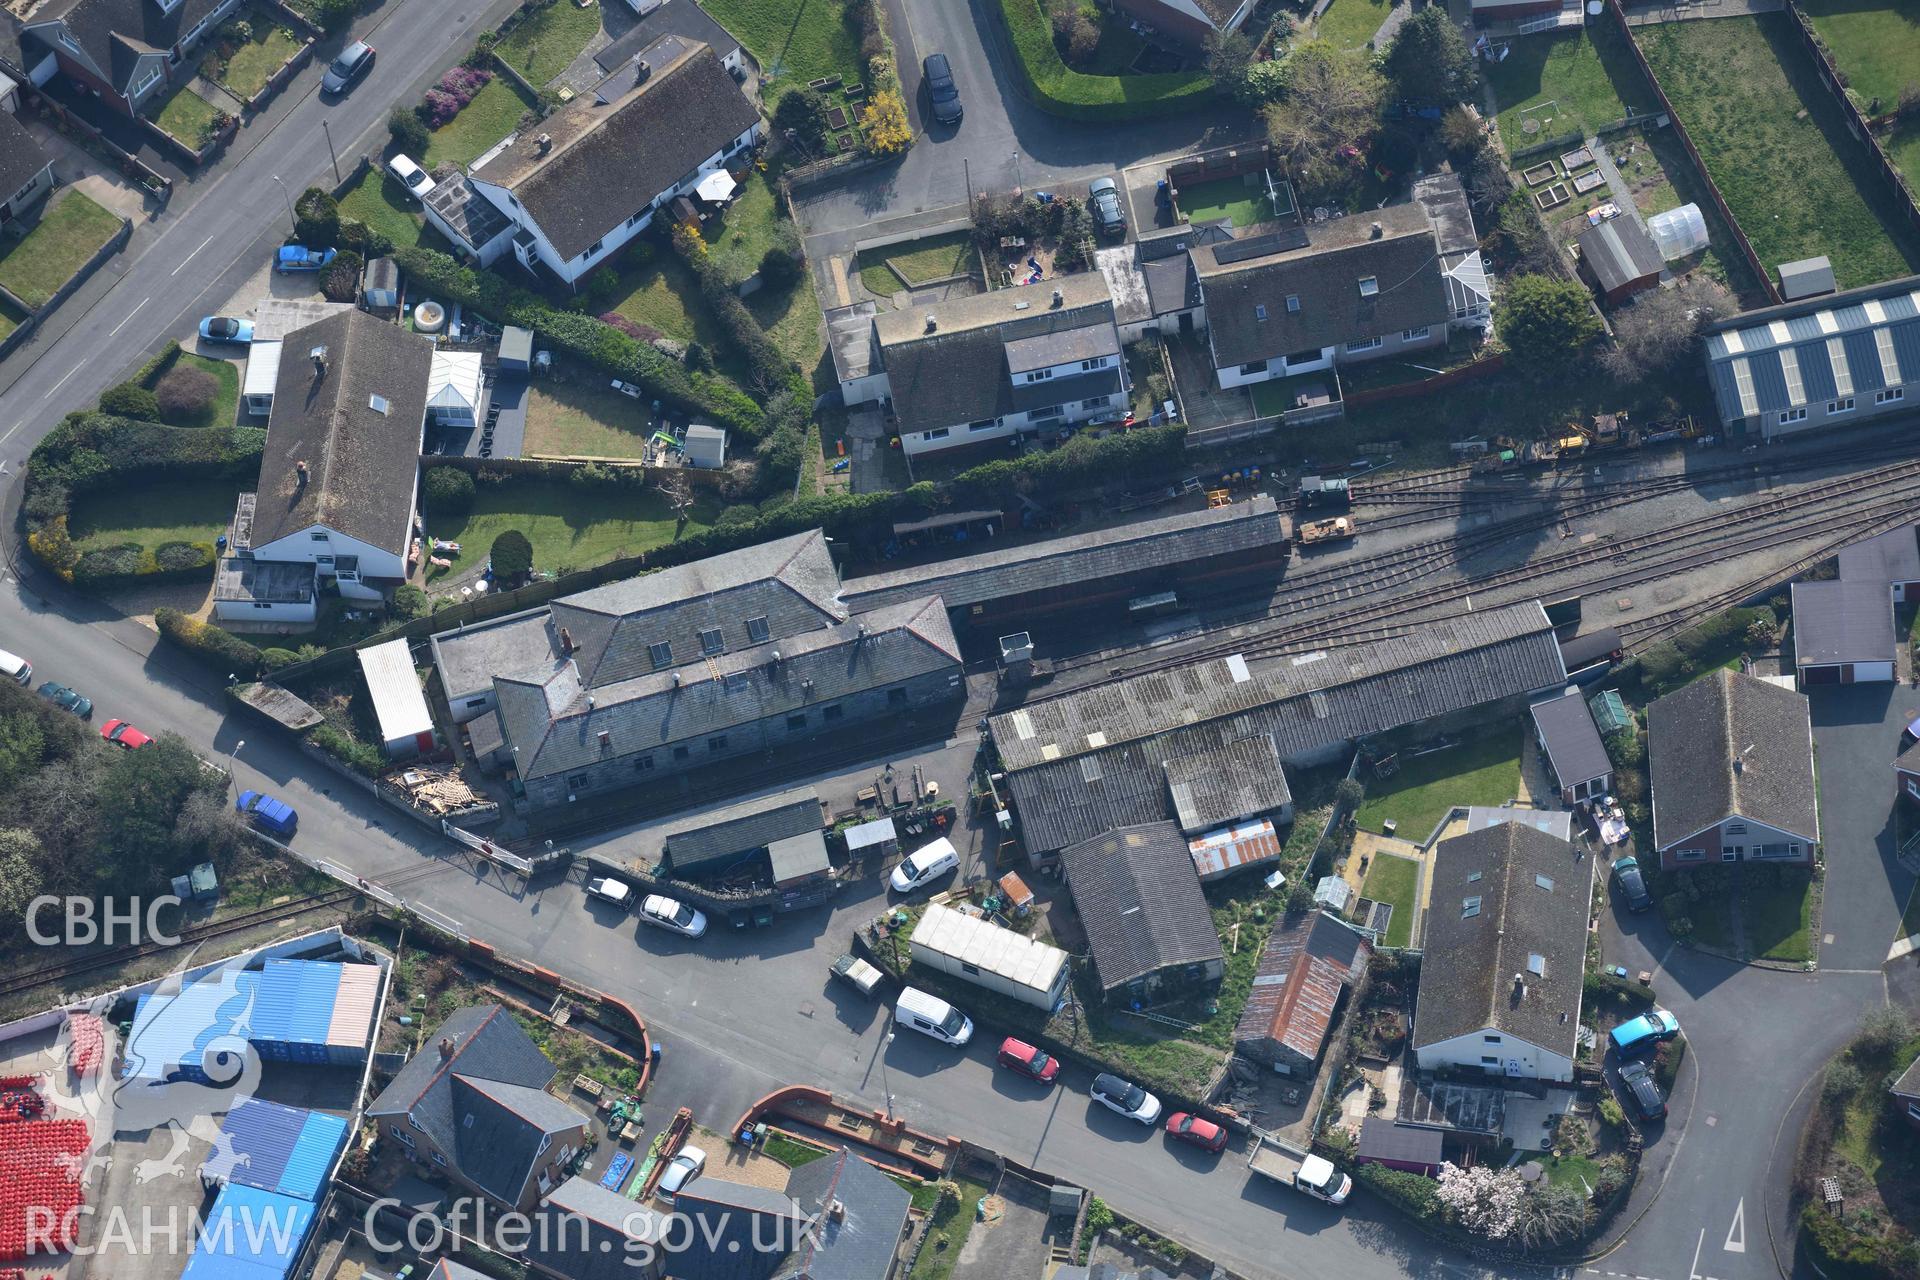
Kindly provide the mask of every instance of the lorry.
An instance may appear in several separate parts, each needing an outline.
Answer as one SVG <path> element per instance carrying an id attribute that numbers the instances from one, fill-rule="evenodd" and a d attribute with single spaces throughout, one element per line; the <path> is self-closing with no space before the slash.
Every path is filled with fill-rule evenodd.
<path id="1" fill-rule="evenodd" d="M 1252 1172 L 1290 1186 L 1312 1197 L 1337 1205 L 1346 1202 L 1352 1188 L 1352 1180 L 1325 1158 L 1299 1149 L 1264 1134 L 1257 1134 L 1249 1155 L 1248 1166 Z"/>
<path id="2" fill-rule="evenodd" d="M 1303 546 L 1353 539 L 1358 533 L 1352 516 L 1338 516 L 1303 522 L 1298 527 L 1298 541 Z"/>

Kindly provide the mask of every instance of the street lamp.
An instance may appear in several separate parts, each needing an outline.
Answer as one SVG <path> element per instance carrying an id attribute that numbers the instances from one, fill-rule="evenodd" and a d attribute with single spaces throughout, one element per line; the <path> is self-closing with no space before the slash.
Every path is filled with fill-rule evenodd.
<path id="1" fill-rule="evenodd" d="M 291 228 L 297 233 L 297 216 L 294 209 L 294 204 L 291 198 L 290 190 L 279 175 L 270 175 L 273 181 L 280 185 L 288 207 Z"/>
<path id="2" fill-rule="evenodd" d="M 885 1118 L 890 1121 L 892 1117 L 891 1113 L 894 1097 L 891 1091 L 887 1065 L 887 1052 L 895 1038 L 895 1033 L 889 1030 L 884 1038 L 881 1053 L 881 1063 L 883 1075 L 883 1089 L 885 1093 Z"/>
<path id="3" fill-rule="evenodd" d="M 245 739 L 237 741 L 229 753 L 229 762 L 228 773 L 230 781 L 237 785 L 237 780 L 235 776 L 235 760 L 239 751 L 246 745 Z"/>

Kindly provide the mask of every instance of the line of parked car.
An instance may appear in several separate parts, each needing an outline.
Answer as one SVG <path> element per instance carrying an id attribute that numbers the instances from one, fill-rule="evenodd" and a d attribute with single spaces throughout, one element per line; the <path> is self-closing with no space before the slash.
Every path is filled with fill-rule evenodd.
<path id="1" fill-rule="evenodd" d="M 633 910 L 638 896 L 638 915 L 641 922 L 692 939 L 702 938 L 708 927 L 707 915 L 690 905 L 664 895 L 637 895 L 632 885 L 613 877 L 590 877 L 585 888 L 589 896 L 617 907 L 624 912 Z"/>

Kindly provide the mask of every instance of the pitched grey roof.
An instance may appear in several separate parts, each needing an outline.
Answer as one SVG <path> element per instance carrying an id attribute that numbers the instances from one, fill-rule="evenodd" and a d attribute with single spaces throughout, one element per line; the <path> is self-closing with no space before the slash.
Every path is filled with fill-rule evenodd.
<path id="1" fill-rule="evenodd" d="M 1835 291 L 1836 282 L 1830 260 L 1827 256 L 1822 255 L 1779 264 L 1777 270 L 1782 296 L 1789 301 Z"/>
<path id="2" fill-rule="evenodd" d="M 657 671 L 649 646 L 664 642 L 671 646 L 670 666 L 703 663 L 702 631 L 717 631 L 725 651 L 740 650 L 822 628 L 849 616 L 834 600 L 838 579 L 822 532 L 817 529 L 608 584 L 554 600 L 549 607 L 554 625 L 570 638 L 582 677 L 591 686 L 607 685 Z M 540 668 L 546 655 L 535 654 L 523 668 L 495 668 L 495 674 Z M 765 619 L 768 635 L 762 640 L 749 632 L 748 621 Z"/>
<path id="3" fill-rule="evenodd" d="M 844 1146 L 838 1152 L 793 1169 L 786 1191 L 806 1216 L 818 1218 L 817 1234 L 805 1237 L 776 1274 L 786 1280 L 886 1280 L 903 1231 L 912 1198 L 908 1192 Z M 837 1216 L 828 1210 L 837 1202 L 845 1211 Z"/>
<path id="4" fill-rule="evenodd" d="M 53 159 L 11 112 L 0 112 L 0 200 L 5 200 L 36 179 Z"/>
<path id="5" fill-rule="evenodd" d="M 1573 835 L 1572 812 L 1561 809 L 1531 809 L 1514 806 L 1476 806 L 1467 808 L 1467 830 L 1471 832 L 1510 822 L 1528 825 L 1558 839 L 1571 840 Z"/>
<path id="6" fill-rule="evenodd" d="M 1056 330 L 1008 340 L 1004 345 L 1009 372 L 1017 374 L 1104 356 L 1117 356 L 1120 350 L 1117 334 L 1111 326 L 1086 326 L 1078 328 Z"/>
<path id="7" fill-rule="evenodd" d="M 1664 265 L 1660 253 L 1643 227 L 1631 216 L 1619 216 L 1587 228 L 1578 237 L 1582 260 L 1593 273 L 1603 291 L 1609 292 L 1648 276 L 1658 276 Z"/>
<path id="8" fill-rule="evenodd" d="M 1487 1028 L 1572 1059 L 1576 1056 L 1593 864 L 1567 843 L 1523 824 L 1508 823 L 1441 841 L 1433 856 L 1431 904 L 1428 909 L 1413 1042 L 1416 1050 Z"/>
<path id="9" fill-rule="evenodd" d="M 258 486 L 251 545 L 255 548 L 318 524 L 404 558 L 408 545 L 433 342 L 359 310 L 346 310 L 294 331 L 286 337 L 287 355 L 280 363 Z M 323 373 L 306 356 L 318 347 L 326 347 Z M 295 463 L 306 462 L 309 479 L 301 484 Z"/>
<path id="10" fill-rule="evenodd" d="M 564 664 L 550 610 L 544 607 L 433 635 L 430 644 L 445 696 L 457 708 L 462 697 L 490 690 L 496 672 L 526 672 L 543 666 L 549 672 Z"/>
<path id="11" fill-rule="evenodd" d="M 490 1280 L 485 1274 L 444 1257 L 434 1265 L 434 1269 L 427 1273 L 427 1280 Z"/>
<path id="12" fill-rule="evenodd" d="M 1307 756 L 1328 746 L 1513 695 L 1558 685 L 1566 679 L 1551 627 L 1537 601 L 1432 623 L 1407 636 L 1297 657 L 1213 660 L 1180 669 L 1131 677 L 1050 699 L 991 718 L 991 735 L 1007 770 L 1027 846 L 1040 852 L 1083 840 L 1110 828 L 1167 817 L 1164 762 L 1259 733 L 1271 734 L 1283 762 Z"/>
<path id="13" fill-rule="evenodd" d="M 1438 1165 L 1443 1159 L 1444 1133 L 1439 1129 L 1400 1124 L 1388 1117 L 1372 1116 L 1363 1120 L 1355 1155 L 1362 1160 L 1387 1160 Z"/>
<path id="14" fill-rule="evenodd" d="M 663 36 L 672 35 L 707 44 L 722 61 L 740 48 L 739 42 L 693 0 L 661 0 L 652 9 L 635 19 L 626 32 L 594 55 L 595 65 L 608 74 L 624 69 L 649 46 Z"/>
<path id="15" fill-rule="evenodd" d="M 1262 494 L 1230 506 L 1111 526 L 1081 534 L 995 550 L 945 561 L 851 579 L 842 586 L 840 599 L 851 609 L 866 609 L 932 594 L 938 595 L 949 609 L 965 609 L 975 604 L 1014 595 L 1067 588 L 1119 575 L 1182 564 L 1198 559 L 1284 544 L 1292 530 L 1270 496 Z"/>
<path id="16" fill-rule="evenodd" d="M 1912 1100 L 1920 1100 L 1920 1056 L 1916 1056 L 1915 1060 L 1911 1063 L 1890 1087 L 1890 1091 L 1897 1096 Z"/>
<path id="17" fill-rule="evenodd" d="M 500 675 L 495 683 L 503 730 L 516 750 L 520 777 L 533 779 L 707 735 L 944 670 L 959 671 L 961 661 L 946 611 L 935 597 L 871 611 L 822 629 L 719 655 L 700 664 L 589 686 L 573 661 L 550 674 Z"/>
<path id="18" fill-rule="evenodd" d="M 1707 367 L 1722 418 L 1729 421 L 1828 400 L 1836 396 L 1869 397 L 1878 389 L 1920 381 L 1920 277 L 1910 276 L 1895 281 L 1738 315 L 1709 327 L 1705 345 Z"/>
<path id="19" fill-rule="evenodd" d="M 1661 850 L 1735 815 L 1814 841 L 1819 838 L 1808 701 L 1801 693 L 1722 668 L 1652 702 L 1646 710 L 1649 739 L 1648 757 L 1656 848 Z"/>
<path id="20" fill-rule="evenodd" d="M 1849 546 L 1841 550 L 1838 557 L 1839 578 L 1844 581 L 1867 581 L 1888 585 L 1920 581 L 1920 541 L 1916 541 L 1916 526 L 1906 525 Z"/>
<path id="21" fill-rule="evenodd" d="M 829 871 L 831 864 L 822 830 L 812 830 L 772 841 L 766 848 L 772 879 L 778 885 L 805 876 L 815 875 Z"/>
<path id="22" fill-rule="evenodd" d="M 707 44 L 668 34 L 639 53 L 653 69 L 645 82 L 623 66 L 591 95 L 583 95 L 519 137 L 472 172 L 472 177 L 508 189 L 535 221 L 563 259 L 574 259 L 760 120 L 758 112 Z M 543 152 L 540 137 L 550 139 Z"/>
<path id="23" fill-rule="evenodd" d="M 550 1195 L 528 1238 L 525 1259 L 566 1280 L 632 1280 L 647 1250 L 660 1250 L 683 1237 L 684 1228 L 671 1228 L 666 1217 L 601 1187 L 587 1176 L 569 1178 Z"/>
<path id="24" fill-rule="evenodd" d="M 1085 928 L 1101 987 L 1108 990 L 1164 969 L 1223 961 L 1222 948 L 1184 838 L 1172 822 L 1160 822 L 1121 828 L 1061 850 L 1070 891 Z"/>
<path id="25" fill-rule="evenodd" d="M 800 1234 L 804 1219 L 786 1194 L 766 1187 L 729 1182 L 712 1174 L 696 1179 L 674 1198 L 676 1215 L 685 1215 L 688 1226 L 677 1233 L 666 1273 L 681 1280 L 771 1280 Z"/>
<path id="26" fill-rule="evenodd" d="M 167 51 L 218 7 L 222 0 L 181 0 L 168 12 L 152 0 L 56 0 L 33 14 L 32 26 L 58 20 L 88 56 L 124 92 L 138 54 Z M 58 38 L 49 32 L 45 37 L 50 48 Z"/>
<path id="27" fill-rule="evenodd" d="M 1895 768 L 1920 775 L 1920 739 L 1905 745 L 1897 754 L 1895 760 Z"/>
<path id="28" fill-rule="evenodd" d="M 811 785 L 745 801 L 717 810 L 708 811 L 666 830 L 660 847 L 676 872 L 684 872 L 811 831 L 820 832 L 823 822 L 818 794 Z"/>
<path id="29" fill-rule="evenodd" d="M 457 1123 L 454 1153 L 460 1172 L 470 1181 L 506 1203 L 517 1203 L 542 1153 L 541 1138 L 584 1126 L 587 1119 L 541 1089 L 455 1072 L 450 1078 L 450 1097 Z"/>
<path id="30" fill-rule="evenodd" d="M 1291 802 L 1291 795 L 1272 736 L 1262 733 L 1215 748 L 1167 760 L 1164 768 L 1176 819 L 1185 833 L 1197 834 L 1259 814 L 1280 810 Z"/>
<path id="31" fill-rule="evenodd" d="M 1363 935 L 1328 914 L 1316 910 L 1289 918 L 1271 933 L 1259 956 L 1248 999 L 1234 1034 L 1235 1046 L 1277 1044 L 1310 1059 L 1318 1059 L 1344 986 L 1362 976 L 1371 952 Z"/>
<path id="32" fill-rule="evenodd" d="M 1570 787 L 1611 773 L 1612 765 L 1583 696 L 1577 690 L 1537 701 L 1529 708 L 1536 731 L 1544 745 L 1556 778 L 1562 787 Z"/>
<path id="33" fill-rule="evenodd" d="M 1277 240 L 1274 253 L 1242 258 L 1249 240 L 1197 246 L 1192 251 L 1206 307 L 1215 366 L 1222 368 L 1447 322 L 1451 314 L 1432 227 L 1422 206 L 1409 203 L 1314 226 L 1304 248 L 1293 239 Z M 1366 278 L 1375 282 L 1374 293 L 1361 292 Z M 1381 225 L 1380 238 L 1371 238 L 1371 224 Z M 1289 311 L 1288 298 L 1298 298 L 1298 310 Z"/>
<path id="34" fill-rule="evenodd" d="M 1863 662 L 1893 662 L 1896 648 L 1891 595 L 1886 584 L 1867 581 L 1826 580 L 1791 584 L 1795 662 L 1798 667 Z"/>

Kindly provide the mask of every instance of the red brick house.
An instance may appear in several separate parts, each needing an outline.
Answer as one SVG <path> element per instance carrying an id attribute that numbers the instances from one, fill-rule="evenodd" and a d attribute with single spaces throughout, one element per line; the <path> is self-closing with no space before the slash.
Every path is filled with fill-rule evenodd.
<path id="1" fill-rule="evenodd" d="M 196 67 L 187 57 L 197 44 L 239 10 L 242 0 L 50 0 L 22 24 L 22 49 L 36 42 L 54 54 L 60 71 L 116 109 L 134 116 L 168 84 L 193 74 Z"/>
<path id="2" fill-rule="evenodd" d="M 1647 709 L 1649 769 L 1655 845 L 1664 869 L 1683 869 L 1715 862 L 1752 860 L 1809 865 L 1820 840 L 1808 701 L 1800 692 L 1721 668 L 1651 703 Z"/>

